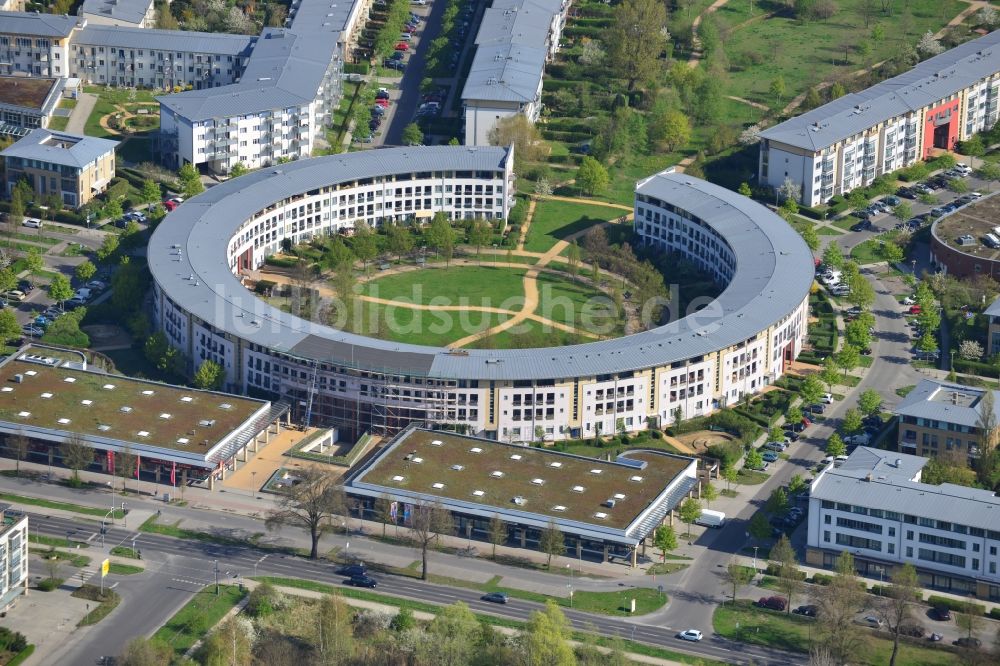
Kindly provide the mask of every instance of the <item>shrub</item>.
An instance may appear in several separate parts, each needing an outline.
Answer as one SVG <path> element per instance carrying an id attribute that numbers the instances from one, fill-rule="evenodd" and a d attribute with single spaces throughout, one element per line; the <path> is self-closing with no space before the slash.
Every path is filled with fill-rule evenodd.
<path id="1" fill-rule="evenodd" d="M 988 615 L 993 619 L 1000 620 L 1000 608 L 991 608 Z"/>
<path id="2" fill-rule="evenodd" d="M 766 568 L 765 573 L 770 576 L 778 577 L 780 573 L 780 568 L 777 564 L 769 563 Z M 800 570 L 796 570 L 796 578 L 802 581 L 805 581 L 807 577 L 807 572 Z"/>
<path id="3" fill-rule="evenodd" d="M 739 461 L 743 453 L 741 443 L 734 441 L 730 441 L 711 445 L 707 448 L 706 453 L 708 456 L 719 460 L 722 467 L 727 468 L 732 466 Z"/>
<path id="4" fill-rule="evenodd" d="M 63 579 L 53 578 L 45 578 L 38 583 L 37 588 L 39 591 L 48 592 L 55 590 L 63 583 Z"/>
<path id="5" fill-rule="evenodd" d="M 964 613 L 970 608 L 970 601 L 935 595 L 930 595 L 927 599 L 927 604 L 933 607 L 945 607 L 954 612 Z M 986 610 L 985 606 L 981 604 L 972 603 L 971 608 L 980 614 L 985 614 Z"/>
<path id="6" fill-rule="evenodd" d="M 833 581 L 833 576 L 827 574 L 817 573 L 813 575 L 811 582 L 818 585 L 828 585 Z"/>
<path id="7" fill-rule="evenodd" d="M 284 606 L 284 599 L 282 594 L 270 583 L 264 582 L 252 591 L 249 595 L 245 609 L 248 614 L 253 617 L 263 617 L 268 615 Z"/>
<path id="8" fill-rule="evenodd" d="M 19 632 L 13 631 L 5 627 L 0 627 L 0 649 L 6 650 L 13 653 L 19 653 L 27 647 L 27 641 L 24 635 Z"/>

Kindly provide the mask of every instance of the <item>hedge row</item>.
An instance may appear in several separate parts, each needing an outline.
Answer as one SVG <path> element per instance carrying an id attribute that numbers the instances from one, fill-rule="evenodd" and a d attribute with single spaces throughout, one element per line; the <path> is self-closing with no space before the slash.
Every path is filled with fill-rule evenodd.
<path id="1" fill-rule="evenodd" d="M 542 132 L 543 137 L 549 140 L 561 141 L 568 143 L 578 143 L 592 138 L 591 132 L 573 131 L 555 131 L 545 128 Z"/>
<path id="2" fill-rule="evenodd" d="M 769 563 L 765 570 L 766 575 L 777 577 L 780 575 L 780 568 L 777 564 Z M 807 572 L 797 569 L 795 571 L 797 580 L 804 581 L 807 579 Z"/>
<path id="3" fill-rule="evenodd" d="M 970 608 L 974 610 L 979 614 L 986 614 L 986 607 L 981 604 L 972 603 L 971 601 L 957 599 L 936 595 L 930 595 L 927 600 L 927 604 L 933 607 L 945 607 L 952 611 L 962 613 L 967 612 Z"/>
<path id="4" fill-rule="evenodd" d="M 265 258 L 265 263 L 272 266 L 286 268 L 294 267 L 297 263 L 297 259 L 287 258 L 280 258 L 272 255 Z"/>
<path id="5" fill-rule="evenodd" d="M 574 39 L 582 37 L 588 37 L 594 39 L 601 39 L 604 35 L 605 29 L 600 27 L 595 27 L 579 26 L 574 24 L 565 28 L 563 33 L 567 38 Z"/>
<path id="6" fill-rule="evenodd" d="M 977 361 L 971 361 L 955 357 L 954 362 L 955 370 L 962 373 L 980 375 L 995 378 L 999 375 L 996 367 L 990 364 Z"/>
<path id="7" fill-rule="evenodd" d="M 344 73 L 349 74 L 360 74 L 365 75 L 369 74 L 370 66 L 368 62 L 361 62 L 357 63 L 345 63 L 343 66 Z"/>

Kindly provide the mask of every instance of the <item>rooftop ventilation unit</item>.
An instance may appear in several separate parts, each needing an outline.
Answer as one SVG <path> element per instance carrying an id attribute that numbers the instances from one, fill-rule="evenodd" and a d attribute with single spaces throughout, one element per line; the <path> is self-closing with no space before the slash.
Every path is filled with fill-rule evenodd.
<path id="1" fill-rule="evenodd" d="M 397 482 L 401 482 L 403 481 L 405 477 L 400 475 L 396 475 L 392 477 L 392 481 Z"/>
<path id="2" fill-rule="evenodd" d="M 585 491 L 585 487 L 578 485 L 576 485 L 572 487 L 572 492 L 582 493 Z"/>
<path id="3" fill-rule="evenodd" d="M 523 506 L 527 504 L 527 500 L 524 497 L 520 496 L 515 496 L 512 501 L 515 505 L 519 506 Z"/>
<path id="4" fill-rule="evenodd" d="M 451 469 L 455 471 L 461 471 L 464 469 L 464 465 L 456 464 L 451 466 Z"/>
<path id="5" fill-rule="evenodd" d="M 470 452 L 474 454 L 478 454 L 482 453 L 483 449 L 479 447 L 474 447 L 470 449 Z"/>
<path id="6" fill-rule="evenodd" d="M 477 490 L 479 489 L 472 491 L 472 494 L 477 497 L 483 497 L 486 493 L 482 490 Z"/>
<path id="7" fill-rule="evenodd" d="M 204 419 L 199 421 L 199 425 L 203 427 L 211 427 L 215 425 L 215 420 L 213 419 Z"/>
<path id="8" fill-rule="evenodd" d="M 602 506 L 609 508 L 614 508 L 616 503 L 616 500 L 612 498 L 609 498 L 602 503 Z"/>
<path id="9" fill-rule="evenodd" d="M 119 410 L 123 413 L 129 413 L 133 411 L 131 407 L 129 406 L 122 406 Z"/>
<path id="10" fill-rule="evenodd" d="M 495 470 L 490 473 L 490 477 L 497 478 L 501 478 L 504 476 L 504 472 L 497 470 Z"/>
<path id="11" fill-rule="evenodd" d="M 439 490 L 443 489 L 445 484 L 438 482 L 432 484 L 432 488 Z"/>

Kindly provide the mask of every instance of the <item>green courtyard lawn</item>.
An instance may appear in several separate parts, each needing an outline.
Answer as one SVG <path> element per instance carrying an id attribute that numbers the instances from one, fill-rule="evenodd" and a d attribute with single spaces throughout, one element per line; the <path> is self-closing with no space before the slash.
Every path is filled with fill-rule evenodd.
<path id="1" fill-rule="evenodd" d="M 850 258 L 860 265 L 870 264 L 879 262 L 884 260 L 879 255 L 880 242 L 874 239 L 870 239 L 862 242 L 852 248 L 850 254 Z"/>
<path id="2" fill-rule="evenodd" d="M 878 6 L 867 28 L 859 9 L 866 0 L 842 0 L 836 14 L 828 20 L 799 21 L 783 7 L 771 2 L 730 2 L 719 8 L 715 15 L 723 35 L 727 29 L 734 29 L 723 42 L 731 68 L 725 84 L 725 93 L 780 109 L 794 97 L 822 81 L 835 79 L 896 54 L 901 40 L 915 45 L 923 33 L 940 29 L 967 6 L 956 0 L 911 0 L 905 4 L 912 16 L 911 27 L 906 35 L 900 35 L 903 8 L 891 5 L 895 11 L 891 17 L 886 17 Z M 784 79 L 786 92 L 779 100 L 770 94 L 770 84 L 779 74 Z M 877 42 L 869 38 L 871 26 L 881 22 L 887 37 Z M 866 61 L 862 61 L 856 47 L 863 41 L 870 43 L 874 51 Z M 753 20 L 749 12 L 752 5 L 757 18 Z M 775 12 L 764 18 L 759 17 L 765 12 Z"/>
<path id="3" fill-rule="evenodd" d="M 612 335 L 620 328 L 620 317 L 614 314 L 612 300 L 606 294 L 590 285 L 570 277 L 541 272 L 537 278 L 540 302 L 534 313 L 553 321 L 574 326 L 580 326 L 599 335 Z"/>
<path id="4" fill-rule="evenodd" d="M 506 309 L 516 309 L 502 303 L 513 297 L 521 297 L 524 293 L 523 282 L 524 270 L 520 269 L 489 266 L 484 259 L 483 266 L 453 266 L 449 268 L 435 264 L 423 269 L 372 279 L 364 284 L 363 295 L 411 303 L 429 304 L 433 298 L 440 305 L 454 305 L 467 304 L 473 306 L 502 307 Z"/>
<path id="5" fill-rule="evenodd" d="M 717 607 L 713 617 L 713 626 L 716 633 L 728 639 L 806 654 L 816 642 L 818 625 L 817 621 L 806 617 L 756 608 L 750 600 L 738 600 L 735 607 L 729 603 Z M 946 647 L 930 647 L 907 640 L 903 640 L 897 662 L 911 666 L 948 666 L 961 663 L 960 658 Z M 859 625 L 858 632 L 866 632 L 871 638 L 866 641 L 864 650 L 858 653 L 858 662 L 872 666 L 881 666 L 888 663 L 893 645 L 886 632 L 876 633 Z"/>
<path id="6" fill-rule="evenodd" d="M 626 211 L 602 206 L 553 200 L 538 200 L 524 247 L 526 251 L 544 252 L 552 247 L 557 241 L 601 222 L 616 218 L 626 213 Z"/>
<path id="7" fill-rule="evenodd" d="M 338 327 L 360 334 L 393 341 L 422 345 L 443 346 L 471 334 L 488 329 L 505 321 L 510 315 L 469 310 L 448 311 L 417 310 L 400 306 L 383 305 L 357 300 L 352 306 L 350 319 L 337 321 Z"/>

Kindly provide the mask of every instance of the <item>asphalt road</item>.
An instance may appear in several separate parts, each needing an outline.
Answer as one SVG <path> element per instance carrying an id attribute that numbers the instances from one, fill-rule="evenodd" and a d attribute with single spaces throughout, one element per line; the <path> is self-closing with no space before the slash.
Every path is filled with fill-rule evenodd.
<path id="1" fill-rule="evenodd" d="M 123 596 L 122 606 L 98 625 L 81 643 L 67 648 L 66 664 L 93 664 L 99 656 L 118 654 L 131 637 L 150 633 L 175 611 L 197 589 L 212 582 L 217 561 L 223 580 L 238 576 L 265 575 L 294 577 L 335 584 L 343 579 L 335 575 L 333 565 L 280 554 L 263 555 L 261 551 L 248 548 L 182 540 L 154 534 L 141 534 L 111 526 L 106 537 L 108 544 L 129 545 L 134 536 L 150 573 L 142 580 L 122 579 L 117 589 Z M 682 621 L 675 626 L 655 625 L 564 609 L 566 615 L 576 628 L 595 630 L 604 636 L 614 636 L 736 664 L 751 663 L 763 665 L 805 664 L 804 656 L 741 644 L 714 637 L 698 643 L 683 642 L 676 638 L 676 632 L 691 625 Z M 523 621 L 541 605 L 514 599 L 506 607 L 481 601 L 479 592 L 462 588 L 453 588 L 395 576 L 375 574 L 381 584 L 378 593 L 440 604 L 464 601 L 473 611 Z M 68 531 L 75 530 L 75 539 L 99 543 L 99 523 L 44 516 L 29 512 L 31 528 L 37 533 L 65 537 Z"/>
<path id="2" fill-rule="evenodd" d="M 429 7 L 425 6 L 411 5 L 411 11 L 423 18 L 415 39 L 415 46 L 411 43 L 409 56 L 406 60 L 406 69 L 400 81 L 398 98 L 394 97 L 393 106 L 390 117 L 385 120 L 389 127 L 383 133 L 382 144 L 388 146 L 401 145 L 403 129 L 415 119 L 415 114 L 420 102 L 421 95 L 420 86 L 424 73 L 427 53 L 431 43 L 439 34 L 446 2 L 431 0 Z"/>

